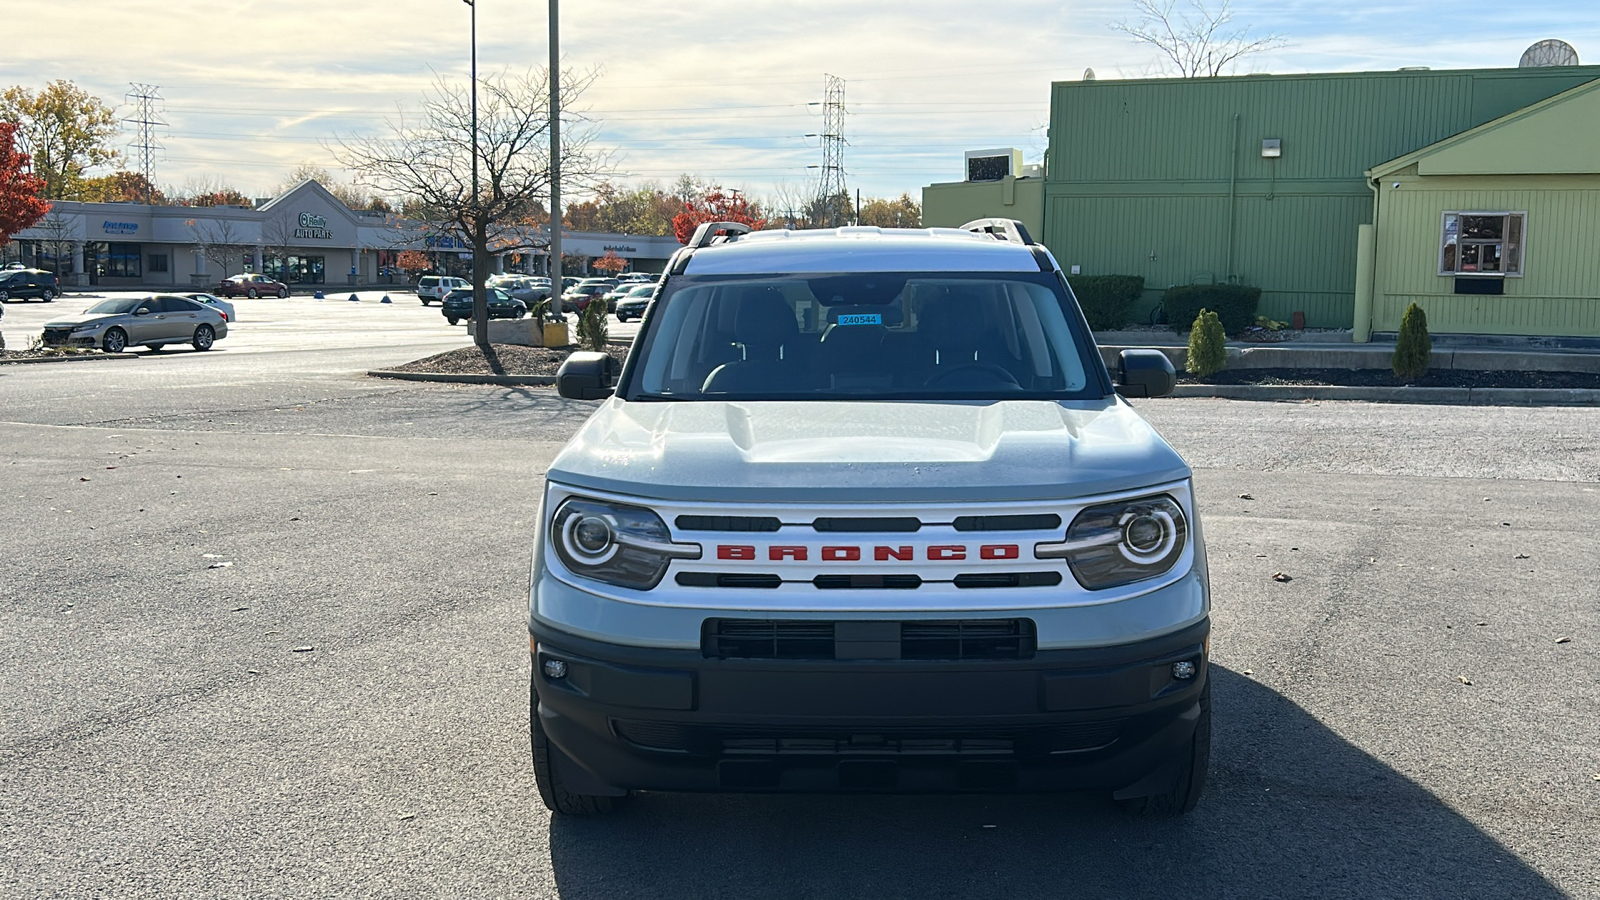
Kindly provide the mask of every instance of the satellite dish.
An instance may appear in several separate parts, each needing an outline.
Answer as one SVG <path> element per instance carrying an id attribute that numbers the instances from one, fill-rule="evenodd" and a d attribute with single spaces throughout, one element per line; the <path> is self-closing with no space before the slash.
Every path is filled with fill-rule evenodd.
<path id="1" fill-rule="evenodd" d="M 1538 42 L 1529 47 L 1522 55 L 1519 62 L 1519 68 L 1566 66 L 1576 66 L 1580 64 L 1578 53 L 1571 45 L 1561 40 L 1547 39 Z"/>
<path id="2" fill-rule="evenodd" d="M 1082 80 L 1087 81 L 1092 81 L 1096 80 L 1096 76 L 1094 70 L 1091 68 L 1086 68 L 1083 74 Z"/>

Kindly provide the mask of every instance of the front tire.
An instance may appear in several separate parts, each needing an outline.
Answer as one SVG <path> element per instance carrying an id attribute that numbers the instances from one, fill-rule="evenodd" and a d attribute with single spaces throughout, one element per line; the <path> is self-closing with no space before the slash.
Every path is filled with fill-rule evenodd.
<path id="1" fill-rule="evenodd" d="M 280 290 L 277 295 L 279 299 L 287 299 L 290 295 L 290 291 L 286 288 Z"/>
<path id="2" fill-rule="evenodd" d="M 202 324 L 195 329 L 192 341 L 192 345 L 196 351 L 204 352 L 211 349 L 215 338 L 214 328 L 207 324 Z"/>
<path id="3" fill-rule="evenodd" d="M 113 327 L 106 332 L 102 340 L 102 346 L 106 353 L 121 353 L 126 349 L 128 340 L 127 333 L 120 328 Z"/>
<path id="4" fill-rule="evenodd" d="M 562 751 L 550 744 L 539 720 L 537 694 L 530 688 L 530 725 L 535 778 L 540 797 L 547 809 L 557 814 L 573 816 L 593 816 L 614 812 L 627 798 L 574 793 L 567 790 L 555 764 L 555 758 Z"/>
<path id="5" fill-rule="evenodd" d="M 1211 684 L 1209 678 L 1200 695 L 1200 713 L 1191 742 L 1177 761 L 1178 775 L 1173 787 L 1167 792 L 1151 796 L 1132 798 L 1121 801 L 1122 808 L 1130 814 L 1155 817 L 1160 816 L 1174 817 L 1187 813 L 1195 807 L 1203 791 L 1209 765 L 1211 734 Z"/>

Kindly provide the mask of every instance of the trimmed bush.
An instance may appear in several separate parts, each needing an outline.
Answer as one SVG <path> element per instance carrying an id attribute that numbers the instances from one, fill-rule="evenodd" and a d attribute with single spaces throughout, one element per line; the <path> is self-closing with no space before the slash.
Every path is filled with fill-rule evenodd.
<path id="1" fill-rule="evenodd" d="M 1219 315 L 1203 308 L 1195 318 L 1191 329 L 1185 366 L 1190 373 L 1200 378 L 1208 377 L 1226 366 L 1226 337 Z"/>
<path id="2" fill-rule="evenodd" d="M 1097 331 L 1117 329 L 1129 324 L 1129 310 L 1144 290 L 1144 278 L 1140 276 L 1105 275 L 1101 276 L 1069 276 L 1067 280 L 1082 309 L 1091 329 Z"/>
<path id="3" fill-rule="evenodd" d="M 1392 362 L 1393 371 L 1397 378 L 1407 383 L 1415 382 L 1425 375 L 1431 363 L 1431 339 L 1428 333 L 1425 312 L 1413 302 L 1408 307 L 1403 317 Z"/>
<path id="4" fill-rule="evenodd" d="M 607 304 L 600 295 L 591 297 L 586 307 L 579 315 L 577 327 L 578 344 L 585 350 L 605 352 L 608 338 Z"/>
<path id="5" fill-rule="evenodd" d="M 1219 318 L 1226 333 L 1235 335 L 1255 323 L 1261 292 L 1259 287 L 1223 284 L 1193 284 L 1173 286 L 1166 291 L 1162 300 L 1162 306 L 1167 322 L 1175 324 L 1194 321 L 1202 309 L 1214 311 Z"/>

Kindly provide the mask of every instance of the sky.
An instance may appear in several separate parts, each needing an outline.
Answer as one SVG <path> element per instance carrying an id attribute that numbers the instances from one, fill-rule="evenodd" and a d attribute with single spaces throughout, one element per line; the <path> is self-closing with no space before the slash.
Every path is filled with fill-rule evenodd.
<path id="1" fill-rule="evenodd" d="M 595 127 L 597 145 L 612 150 L 616 183 L 669 182 L 682 172 L 762 198 L 780 190 L 805 191 L 817 178 L 821 110 L 826 74 L 845 78 L 847 185 L 869 196 L 917 195 L 923 184 L 961 179 L 964 150 L 1016 146 L 1030 163 L 1043 157 L 1050 82 L 1076 80 L 1092 67 L 1100 80 L 1157 75 L 1157 53 L 1111 27 L 1136 18 L 1131 0 L 973 2 L 969 0 L 804 0 L 715 3 L 567 0 L 560 5 L 563 67 L 600 73 L 579 106 Z M 70 79 L 130 116 L 130 82 L 160 85 L 162 118 L 154 180 L 170 187 L 218 180 L 253 196 L 269 196 L 295 166 L 307 162 L 353 180 L 338 164 L 338 137 L 381 133 L 399 111 L 413 109 L 436 77 L 468 82 L 470 8 L 453 0 L 0 0 L 0 16 L 27 39 L 10 41 L 0 64 L 0 87 Z M 1235 0 L 1234 20 L 1255 35 L 1280 34 L 1286 46 L 1249 59 L 1236 73 L 1510 67 L 1534 41 L 1557 36 L 1574 45 L 1585 61 L 1600 63 L 1600 20 L 1594 0 L 1434 1 Z M 546 0 L 477 0 L 479 73 L 543 65 L 548 59 Z"/>

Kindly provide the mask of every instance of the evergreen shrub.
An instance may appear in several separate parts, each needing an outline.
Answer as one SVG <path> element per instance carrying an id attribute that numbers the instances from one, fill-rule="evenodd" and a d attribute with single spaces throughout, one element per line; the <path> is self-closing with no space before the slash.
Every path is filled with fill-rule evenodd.
<path id="1" fill-rule="evenodd" d="M 606 349 L 608 336 L 607 304 L 600 295 L 591 297 L 586 307 L 579 315 L 577 329 L 578 344 L 584 349 L 603 353 Z"/>
<path id="2" fill-rule="evenodd" d="M 1392 362 L 1393 371 L 1397 378 L 1406 383 L 1413 383 L 1425 375 L 1431 363 L 1431 339 L 1428 333 L 1425 312 L 1413 302 L 1408 307 L 1403 317 Z"/>
<path id="3" fill-rule="evenodd" d="M 1261 291 L 1260 287 L 1225 284 L 1192 284 L 1174 286 L 1165 292 L 1162 303 L 1166 321 L 1174 324 L 1193 321 L 1202 309 L 1214 310 L 1227 334 L 1237 334 L 1256 322 Z"/>
<path id="4" fill-rule="evenodd" d="M 1097 276 L 1068 276 L 1067 280 L 1082 309 L 1091 329 L 1097 331 L 1117 329 L 1129 324 L 1129 310 L 1144 290 L 1144 278 L 1140 276 L 1114 275 Z"/>
<path id="5" fill-rule="evenodd" d="M 1226 338 L 1219 314 L 1202 308 L 1195 319 L 1190 334 L 1185 368 L 1196 377 L 1204 378 L 1224 368 L 1227 362 L 1225 342 Z"/>

